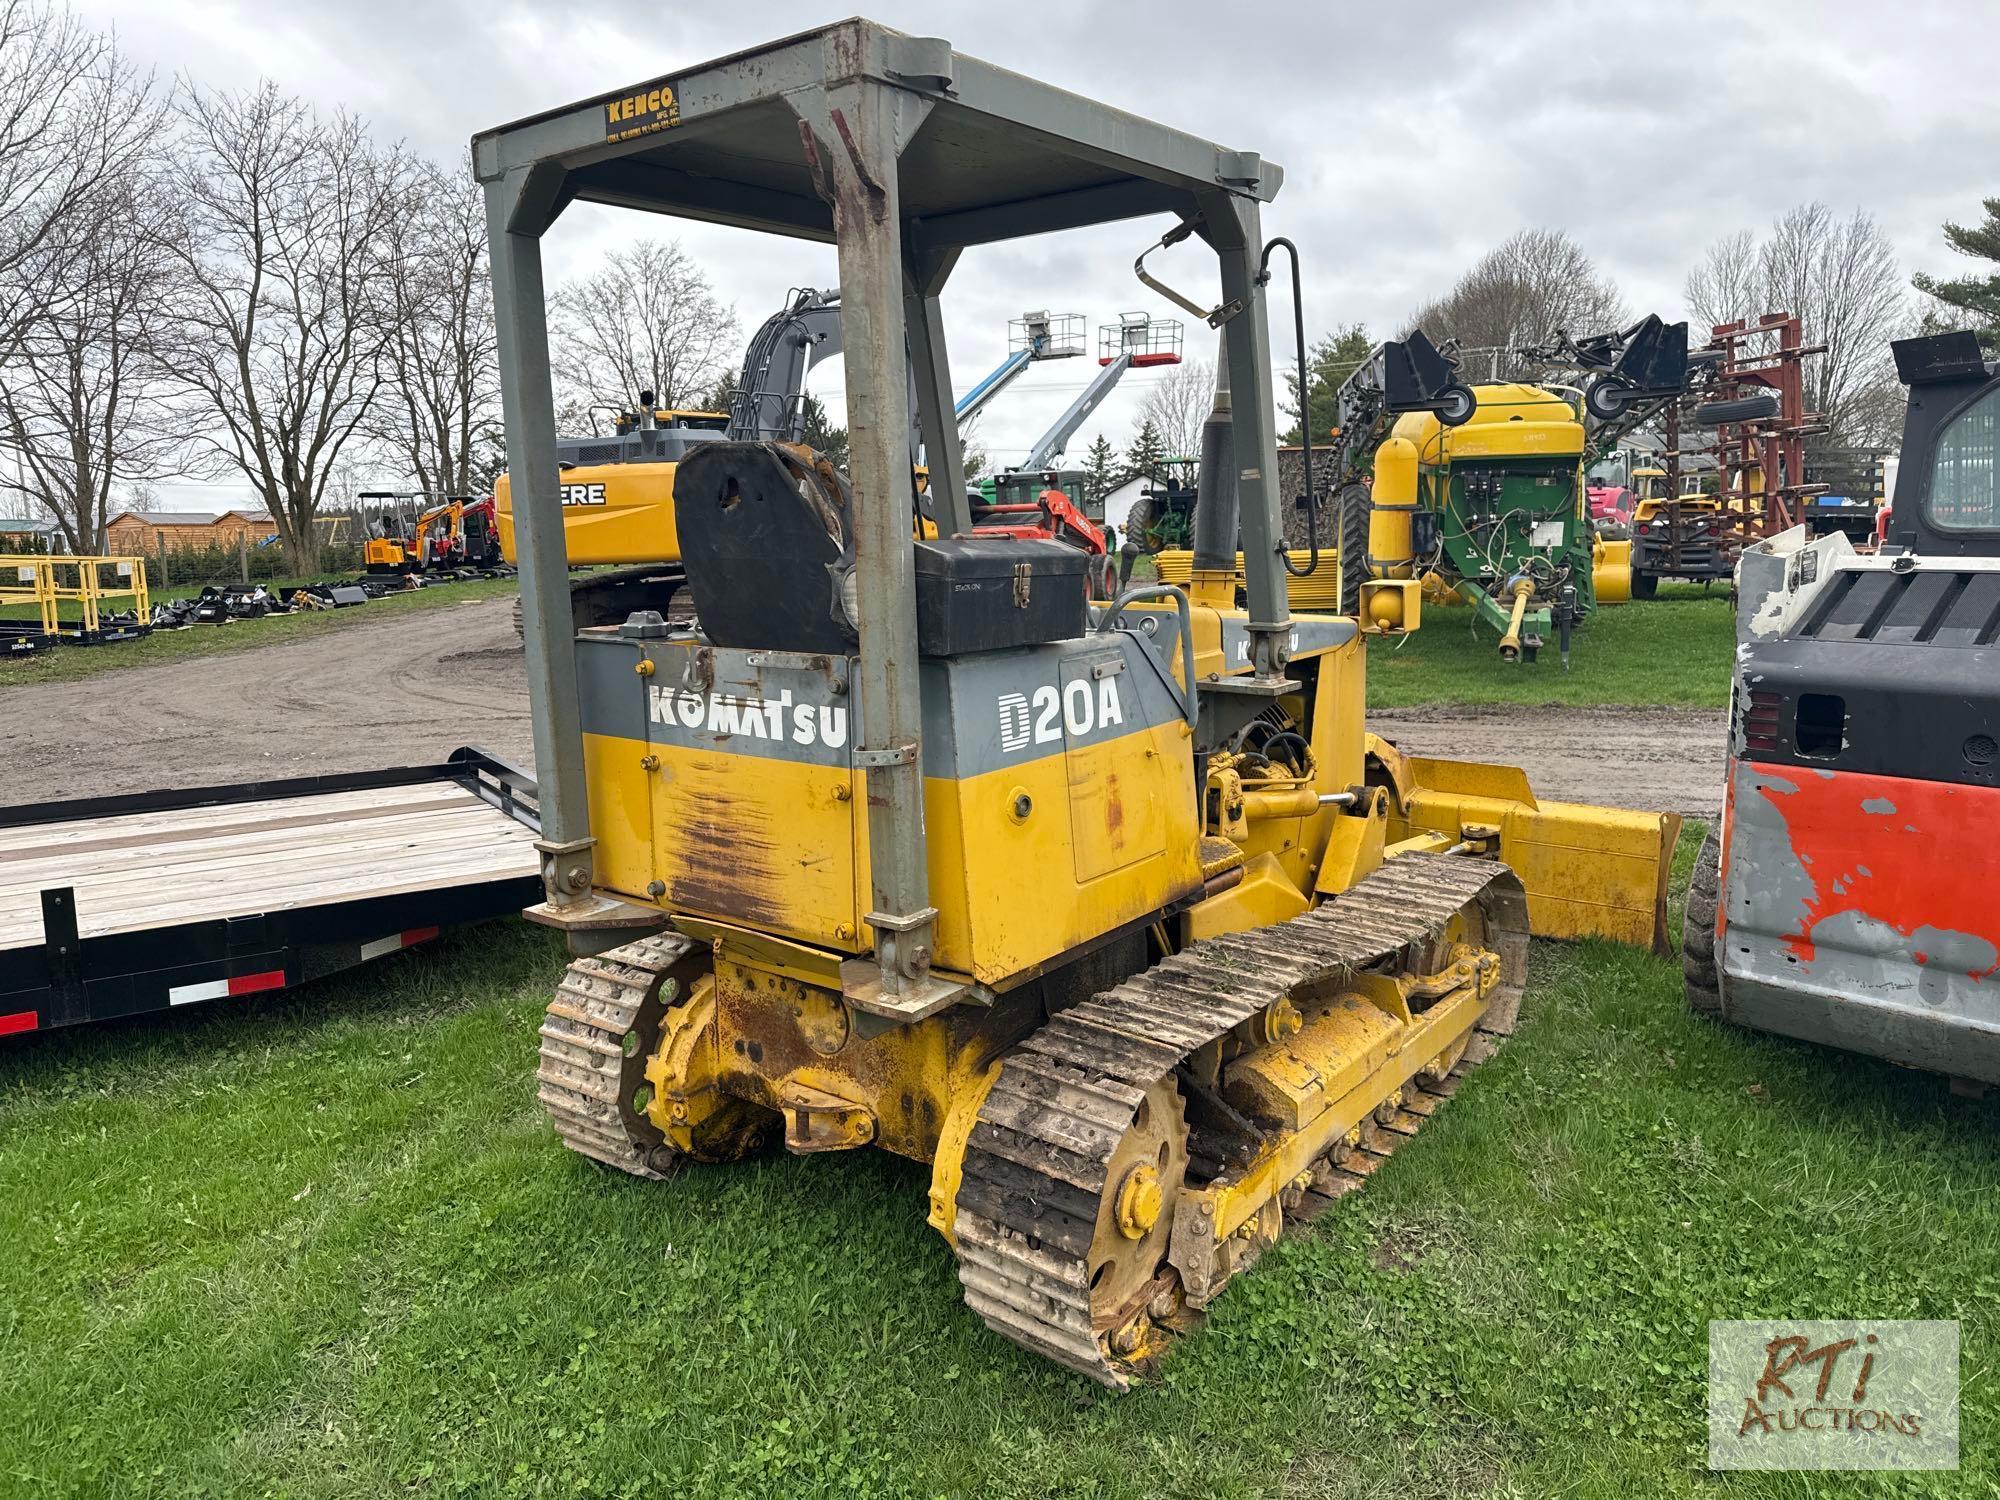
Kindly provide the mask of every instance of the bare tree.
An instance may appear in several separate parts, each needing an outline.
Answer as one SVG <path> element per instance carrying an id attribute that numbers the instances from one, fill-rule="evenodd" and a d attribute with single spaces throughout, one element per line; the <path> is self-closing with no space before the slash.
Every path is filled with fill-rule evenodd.
<path id="1" fill-rule="evenodd" d="M 166 250 L 149 228 L 165 213 L 157 190 L 131 169 L 121 184 L 102 184 L 92 195 L 91 229 L 65 258 L 68 295 L 52 302 L 22 331 L 0 375 L 0 443 L 13 455 L 17 487 L 59 525 L 72 552 L 102 552 L 113 491 L 172 473 L 185 446 L 164 365 L 172 273 Z"/>
<path id="2" fill-rule="evenodd" d="M 702 268 L 674 241 L 646 240 L 610 255 L 602 271 L 561 288 L 551 300 L 552 341 L 565 397 L 584 406 L 605 405 L 627 410 L 649 389 L 662 407 L 683 407 L 703 399 L 739 352 L 735 311 L 719 302 Z"/>
<path id="3" fill-rule="evenodd" d="M 388 288 L 393 301 L 392 335 L 386 349 L 389 382 L 369 421 L 370 432 L 383 446 L 406 460 L 420 490 L 442 494 L 472 493 L 483 458 L 500 426 L 497 350 L 483 199 L 468 170 L 448 172 L 427 161 L 416 169 L 415 207 L 392 228 Z"/>
<path id="4" fill-rule="evenodd" d="M 1688 309 L 1699 326 L 1690 329 L 1691 341 L 1698 346 L 1709 328 L 1766 311 L 1759 303 L 1765 295 L 1760 254 L 1754 234 L 1745 230 L 1722 236 L 1711 245 L 1686 279 L 1684 293 Z"/>
<path id="5" fill-rule="evenodd" d="M 84 27 L 69 11 L 35 0 L 0 0 L 0 357 L 4 357 L 34 320 L 78 287 L 68 272 L 76 255 L 87 250 L 93 225 L 92 200 L 118 188 L 156 139 L 164 103 L 150 77 L 139 74 L 108 37 Z"/>
<path id="6" fill-rule="evenodd" d="M 1202 428 L 1215 400 L 1215 372 L 1211 361 L 1196 359 L 1169 366 L 1164 376 L 1151 386 L 1140 405 L 1140 421 L 1151 420 L 1169 456 L 1195 456 L 1199 454 Z"/>
<path id="7" fill-rule="evenodd" d="M 275 521 L 289 558 L 302 570 L 317 567 L 318 537 L 313 522 L 344 451 L 358 438 L 387 377 L 396 328 L 393 253 L 395 225 L 410 210 L 407 161 L 399 153 L 377 151 L 358 120 L 343 114 L 324 119 L 268 82 L 245 93 L 209 93 L 184 83 L 174 100 L 182 131 L 171 182 L 182 215 L 171 239 L 187 286 L 177 299 L 185 347 L 173 364 L 207 418 L 206 452 L 210 467 L 247 478 Z"/>
<path id="8" fill-rule="evenodd" d="M 1600 274 L 1587 254 L 1561 230 L 1531 229 L 1518 232 L 1479 260 L 1444 296 L 1424 306 L 1407 322 L 1437 340 L 1456 339 L 1463 349 L 1482 352 L 1468 367 L 1469 377 L 1519 378 L 1532 368 L 1513 351 L 1545 341 L 1560 330 L 1579 336 L 1610 330 L 1623 321 L 1623 302 L 1614 281 Z"/>
<path id="9" fill-rule="evenodd" d="M 1813 201 L 1780 215 L 1761 244 L 1746 232 L 1728 236 L 1713 245 L 1687 281 L 1689 309 L 1712 325 L 1783 311 L 1799 315 L 1807 343 L 1826 345 L 1825 353 L 1808 359 L 1804 368 L 1806 405 L 1827 416 L 1832 444 L 1891 440 L 1900 405 L 1888 341 L 1909 329 L 1914 317 L 1892 246 L 1873 216 L 1859 209 L 1842 219 L 1823 203 Z"/>

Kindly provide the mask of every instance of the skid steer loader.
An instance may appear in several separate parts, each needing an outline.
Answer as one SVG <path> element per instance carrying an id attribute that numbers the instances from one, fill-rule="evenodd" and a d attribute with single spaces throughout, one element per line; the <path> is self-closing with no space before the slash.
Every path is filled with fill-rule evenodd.
<path id="1" fill-rule="evenodd" d="M 1984 362 L 1974 335 L 1961 333 L 1897 341 L 1893 350 L 1909 395 L 1893 515 L 1881 550 L 1864 556 L 1838 531 L 1813 540 L 1806 525 L 1746 548 L 1738 568 L 1739 638 L 1724 816 L 1697 859 L 1684 930 L 1687 1001 L 1698 1012 L 1947 1074 L 1976 1085 L 2000 1081 L 2000 614 L 2000 373 Z"/>
<path id="2" fill-rule="evenodd" d="M 642 1178 L 739 1157 L 776 1138 L 795 1153 L 877 1146 L 930 1164 L 929 1220 L 954 1246 L 966 1302 L 1000 1335 L 1101 1382 L 1123 1388 L 1283 1231 L 1362 1182 L 1514 1024 L 1532 930 L 1659 945 L 1674 817 L 1536 802 L 1519 770 L 1403 756 L 1365 731 L 1365 643 L 1419 627 L 1422 589 L 1410 554 L 1418 459 L 1400 439 L 1379 455 L 1369 578 L 1354 615 L 1291 616 L 1286 609 L 1260 215 L 1283 181 L 1280 168 L 865 21 L 846 21 L 477 136 L 473 156 L 487 194 L 542 811 L 544 900 L 530 915 L 567 931 L 575 959 L 541 1031 L 540 1097 L 569 1148 Z M 570 629 L 538 237 L 577 198 L 835 241 L 845 324 L 849 473 L 792 443 L 711 441 L 686 454 L 675 477 L 678 537 L 694 619 L 639 607 L 618 624 Z M 965 246 L 1142 215 L 1177 215 L 1217 256 L 1227 393 L 1205 428 L 1191 586 L 1142 585 L 1092 605 L 1084 553 L 1057 540 L 972 534 L 938 297 Z M 913 369 L 937 525 L 917 525 L 906 408 Z M 1235 604 L 1239 533 L 1249 607 Z"/>

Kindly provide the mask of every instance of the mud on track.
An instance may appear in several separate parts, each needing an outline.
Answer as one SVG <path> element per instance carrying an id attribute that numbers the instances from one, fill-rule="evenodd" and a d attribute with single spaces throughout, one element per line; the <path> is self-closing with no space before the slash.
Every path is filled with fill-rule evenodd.
<path id="1" fill-rule="evenodd" d="M 526 767 L 533 758 L 522 659 L 511 621 L 511 599 L 473 601 L 420 615 L 361 623 L 290 641 L 66 682 L 0 687 L 0 804 L 435 762 L 459 745 L 478 745 Z M 1723 711 L 1612 707 L 1528 708 L 1500 705 L 1401 709 L 1370 714 L 1370 727 L 1411 753 L 1523 765 L 1538 796 L 1713 817 L 1719 806 L 1726 723 Z M 254 622 L 216 628 L 252 631 Z"/>

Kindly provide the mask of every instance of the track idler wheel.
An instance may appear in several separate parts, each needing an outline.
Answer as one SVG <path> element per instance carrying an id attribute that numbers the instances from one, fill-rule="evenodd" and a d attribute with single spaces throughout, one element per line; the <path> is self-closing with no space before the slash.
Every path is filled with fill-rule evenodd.
<path id="1" fill-rule="evenodd" d="M 706 950 L 675 934 L 647 937 L 570 964 L 540 1027 L 539 1097 L 564 1143 L 576 1152 L 635 1176 L 661 1178 L 682 1158 L 710 1161 L 735 1160 L 758 1147 L 774 1116 L 714 1089 L 713 988 Z"/>

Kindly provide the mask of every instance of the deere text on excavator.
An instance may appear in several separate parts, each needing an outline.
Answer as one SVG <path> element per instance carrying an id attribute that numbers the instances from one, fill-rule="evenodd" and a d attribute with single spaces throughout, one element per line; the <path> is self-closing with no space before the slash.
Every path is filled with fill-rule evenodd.
<path id="1" fill-rule="evenodd" d="M 740 1157 L 774 1135 L 798 1153 L 878 1146 L 930 1164 L 929 1221 L 954 1245 L 966 1301 L 999 1334 L 1099 1381 L 1124 1387 L 1294 1220 L 1360 1184 L 1514 1025 L 1532 929 L 1660 945 L 1673 817 L 1537 802 L 1519 770 L 1401 755 L 1364 728 L 1365 645 L 1421 623 L 1409 519 L 1418 505 L 1416 451 L 1392 436 L 1376 458 L 1368 578 L 1354 615 L 1292 616 L 1285 593 L 1260 215 L 1284 180 L 1278 166 L 858 19 L 822 28 L 476 136 L 473 158 L 487 194 L 542 818 L 543 921 L 565 930 L 577 954 L 541 1030 L 540 1095 L 566 1144 L 640 1177 Z M 619 621 L 574 629 L 568 595 L 539 240 L 564 206 L 582 199 L 834 243 L 844 315 L 850 473 L 793 442 L 711 440 L 692 447 L 673 480 L 689 616 L 643 600 Z M 1018 236 L 1168 214 L 1215 253 L 1227 385 L 1204 433 L 1191 587 L 1143 584 L 1093 605 L 1084 550 L 1047 536 L 976 536 L 956 435 L 939 297 L 965 249 Z M 912 389 L 936 527 L 924 535 L 911 463 Z M 1235 603 L 1239 532 L 1249 605 Z"/>

